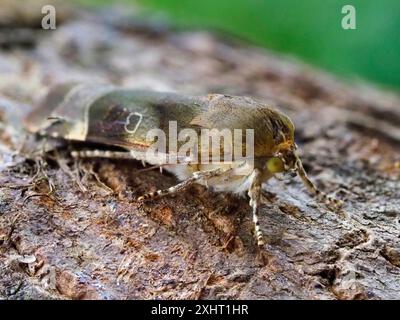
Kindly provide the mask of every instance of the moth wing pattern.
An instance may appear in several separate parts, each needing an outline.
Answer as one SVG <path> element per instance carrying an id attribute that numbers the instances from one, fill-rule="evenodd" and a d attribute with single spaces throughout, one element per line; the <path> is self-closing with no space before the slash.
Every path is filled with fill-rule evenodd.
<path id="1" fill-rule="evenodd" d="M 41 102 L 38 108 L 34 110 L 26 117 L 25 122 L 26 126 L 29 131 L 38 133 L 41 135 L 77 141 L 86 141 L 89 123 L 88 114 L 90 108 L 92 104 L 97 98 L 106 93 L 113 90 L 113 86 L 109 85 L 95 84 L 87 84 L 68 83 L 61 84 L 53 88 Z"/>
<path id="2" fill-rule="evenodd" d="M 273 130 L 277 127 L 283 127 L 276 123 L 284 116 L 272 108 L 266 108 L 264 103 L 248 97 L 242 97 L 219 94 L 211 94 L 207 96 L 188 96 L 178 94 L 119 88 L 107 84 L 91 83 L 66 83 L 54 87 L 42 102 L 39 108 L 32 112 L 27 118 L 26 124 L 29 131 L 44 135 L 68 140 L 90 142 L 119 147 L 129 150 L 144 151 L 153 143 L 146 138 L 150 129 L 159 129 L 166 134 L 166 154 L 177 157 L 173 150 L 169 150 L 169 123 L 175 121 L 177 125 L 177 131 L 186 128 L 194 129 L 200 137 L 201 129 L 229 129 L 233 138 L 233 129 L 242 129 L 242 141 L 246 141 L 246 129 L 253 129 L 255 133 L 254 140 L 254 157 L 261 157 L 270 156 L 275 152 L 274 147 L 280 142 L 281 136 Z M 203 153 L 199 140 L 197 157 L 209 157 L 210 162 L 214 150 L 207 150 Z M 242 155 L 246 153 L 246 143 L 242 143 Z M 293 132 L 288 132 L 288 140 L 293 139 Z M 178 148 L 186 141 L 178 141 Z M 228 154 L 224 150 L 221 154 Z M 272 122 L 266 126 L 266 122 Z"/>
<path id="3" fill-rule="evenodd" d="M 190 127 L 190 121 L 206 107 L 201 98 L 169 93 L 119 88 L 109 85 L 95 83 L 91 84 L 71 82 L 57 85 L 51 89 L 36 109 L 27 116 L 24 122 L 28 131 L 55 138 L 61 138 L 66 140 L 87 142 L 123 148 L 143 157 L 143 153 L 153 143 L 146 138 L 150 129 L 158 129 L 166 134 L 166 145 L 169 146 L 169 124 L 172 120 L 177 122 L 177 131 L 183 128 Z M 168 149 L 167 154 L 171 155 Z"/>
<path id="4" fill-rule="evenodd" d="M 78 84 L 75 82 L 69 82 L 60 84 L 51 88 L 47 93 L 40 101 L 36 107 L 23 119 L 24 125 L 27 130 L 32 133 L 37 133 L 47 128 L 51 123 L 48 119 L 57 108 L 61 104 L 65 97 L 71 89 Z"/>

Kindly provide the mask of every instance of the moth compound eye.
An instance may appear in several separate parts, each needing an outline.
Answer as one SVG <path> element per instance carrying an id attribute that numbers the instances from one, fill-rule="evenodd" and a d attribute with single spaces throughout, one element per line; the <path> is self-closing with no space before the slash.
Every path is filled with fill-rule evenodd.
<path id="1" fill-rule="evenodd" d="M 267 162 L 267 169 L 272 173 L 276 173 L 285 171 L 285 168 L 284 163 L 281 158 L 276 157 L 272 157 L 274 158 L 270 158 Z"/>

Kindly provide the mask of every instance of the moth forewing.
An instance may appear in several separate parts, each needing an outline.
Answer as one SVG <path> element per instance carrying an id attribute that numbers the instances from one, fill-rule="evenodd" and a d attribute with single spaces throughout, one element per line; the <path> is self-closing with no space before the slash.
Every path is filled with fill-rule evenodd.
<path id="1" fill-rule="evenodd" d="M 24 125 L 29 132 L 36 133 L 49 126 L 49 122 L 48 120 L 51 116 L 54 110 L 64 101 L 66 94 L 73 88 L 78 84 L 73 82 L 71 83 L 67 83 L 61 84 L 52 88 L 47 92 L 46 96 L 42 98 L 39 104 L 27 117 L 23 119 Z"/>
<path id="2" fill-rule="evenodd" d="M 139 201 L 165 195 L 179 191 L 194 183 L 199 183 L 218 191 L 239 193 L 248 192 L 258 244 L 263 245 L 261 229 L 258 222 L 258 211 L 260 204 L 261 185 L 277 173 L 288 171 L 296 171 L 308 189 L 326 202 L 334 201 L 316 188 L 308 178 L 295 151 L 293 123 L 286 115 L 260 101 L 249 98 L 216 94 L 205 96 L 191 96 L 168 93 L 126 89 L 102 84 L 61 84 L 51 90 L 38 108 L 29 115 L 25 122 L 28 130 L 46 136 L 73 141 L 103 144 L 105 150 L 93 150 L 73 151 L 72 156 L 80 157 L 131 158 L 162 167 L 174 173 L 182 182 L 175 186 L 142 196 Z M 109 146 L 122 148 L 126 152 L 107 150 Z"/>

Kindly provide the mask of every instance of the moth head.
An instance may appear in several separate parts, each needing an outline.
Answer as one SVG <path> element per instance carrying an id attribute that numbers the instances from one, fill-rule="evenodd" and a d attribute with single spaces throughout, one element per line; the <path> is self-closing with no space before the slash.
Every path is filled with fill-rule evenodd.
<path id="1" fill-rule="evenodd" d="M 270 173 L 274 174 L 278 179 L 282 174 L 285 178 L 288 177 L 292 177 L 296 175 L 297 167 L 297 157 L 295 153 L 295 150 L 297 147 L 294 143 L 291 148 L 284 149 L 277 153 L 275 156 L 271 157 L 267 160 L 266 167 Z M 278 176 L 275 175 L 278 174 Z"/>
<path id="2" fill-rule="evenodd" d="M 279 158 L 282 160 L 284 167 L 284 171 L 296 170 L 297 162 L 298 157 L 296 156 L 295 151 L 297 148 L 296 144 L 293 144 L 293 147 L 287 150 L 282 151 L 278 153 Z"/>

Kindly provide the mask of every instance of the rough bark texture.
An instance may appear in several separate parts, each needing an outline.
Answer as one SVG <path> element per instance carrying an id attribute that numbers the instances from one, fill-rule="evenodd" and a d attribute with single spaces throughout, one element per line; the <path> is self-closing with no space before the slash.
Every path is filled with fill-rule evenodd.
<path id="1" fill-rule="evenodd" d="M 8 44 L 4 31 L 0 61 L 0 155 L 0 299 L 52 298 L 141 299 L 400 299 L 400 247 L 399 150 L 400 96 L 365 85 L 342 82 L 302 64 L 241 43 L 223 40 L 210 33 L 200 31 L 180 32 L 124 19 L 119 13 L 105 15 L 85 13 L 68 18 L 54 31 L 31 31 L 21 47 L 16 37 Z M 60 156 L 57 161 L 50 161 L 41 171 L 36 163 L 12 155 L 21 144 L 23 133 L 19 118 L 32 108 L 35 99 L 53 83 L 70 79 L 101 79 L 125 86 L 199 94 L 214 92 L 261 97 L 278 106 L 292 117 L 296 125 L 296 138 L 309 176 L 324 190 L 346 201 L 343 212 L 335 214 L 309 196 L 298 179 L 283 182 L 275 180 L 267 184 L 265 202 L 261 211 L 260 223 L 268 244 L 260 253 L 254 241 L 250 209 L 246 200 L 223 194 L 214 194 L 201 187 L 194 187 L 173 197 L 165 198 L 140 206 L 132 199 L 146 191 L 167 187 L 176 183 L 176 178 L 156 170 L 143 172 L 141 164 L 133 161 L 87 160 L 81 166 L 81 180 L 71 159 Z"/>

